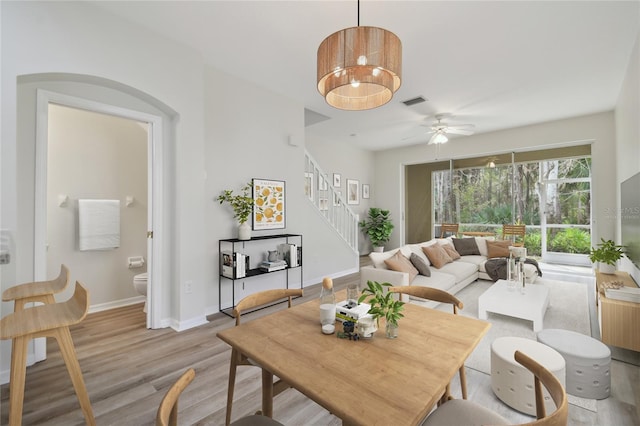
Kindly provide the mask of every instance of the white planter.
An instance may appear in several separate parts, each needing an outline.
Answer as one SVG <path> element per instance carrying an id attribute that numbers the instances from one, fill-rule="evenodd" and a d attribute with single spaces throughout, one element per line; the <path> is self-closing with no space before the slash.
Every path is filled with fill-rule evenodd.
<path id="1" fill-rule="evenodd" d="M 238 239 L 241 240 L 250 240 L 251 238 L 251 227 L 248 222 L 244 222 L 238 226 Z"/>
<path id="2" fill-rule="evenodd" d="M 599 272 L 605 274 L 615 274 L 616 268 L 616 266 L 603 263 L 604 262 L 599 262 Z"/>
<path id="3" fill-rule="evenodd" d="M 382 246 L 374 246 L 373 248 L 373 252 L 380 253 L 382 253 L 384 251 L 384 247 Z"/>

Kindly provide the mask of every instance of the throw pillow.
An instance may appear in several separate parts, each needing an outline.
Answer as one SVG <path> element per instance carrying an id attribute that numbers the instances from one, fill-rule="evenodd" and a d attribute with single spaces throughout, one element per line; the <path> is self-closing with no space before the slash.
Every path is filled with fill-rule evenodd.
<path id="1" fill-rule="evenodd" d="M 379 253 L 381 252 L 370 252 L 369 256 L 375 268 L 382 269 L 388 269 L 384 262 L 386 260 L 392 257 L 399 251 L 399 249 L 395 249 L 390 251 Z"/>
<path id="2" fill-rule="evenodd" d="M 431 272 L 429 267 L 427 263 L 419 256 L 415 253 L 411 253 L 410 257 L 410 261 L 417 270 L 418 270 L 419 274 L 424 276 L 429 277 L 431 276 Z"/>
<path id="3" fill-rule="evenodd" d="M 468 255 L 481 255 L 475 238 L 453 238 L 452 240 L 456 250 L 460 256 Z"/>
<path id="4" fill-rule="evenodd" d="M 509 246 L 512 244 L 511 241 L 487 241 L 486 244 L 487 244 L 488 258 L 505 257 L 509 257 Z"/>
<path id="5" fill-rule="evenodd" d="M 391 258 L 385 260 L 384 262 L 389 269 L 400 272 L 405 272 L 409 274 L 409 282 L 410 284 L 417 275 L 418 275 L 418 271 L 408 259 L 398 250 Z"/>
<path id="6" fill-rule="evenodd" d="M 453 259 L 451 260 L 456 260 L 461 258 L 461 255 L 456 251 L 454 247 L 449 244 L 442 244 L 442 246 L 450 257 Z"/>
<path id="7" fill-rule="evenodd" d="M 422 249 L 429 259 L 432 265 L 439 269 L 448 263 L 453 261 L 442 246 L 438 244 L 435 244 L 430 246 L 424 247 Z"/>

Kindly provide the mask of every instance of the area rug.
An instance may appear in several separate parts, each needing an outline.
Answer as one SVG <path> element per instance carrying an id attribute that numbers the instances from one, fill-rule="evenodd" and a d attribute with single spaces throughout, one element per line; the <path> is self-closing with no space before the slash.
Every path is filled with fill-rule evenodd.
<path id="1" fill-rule="evenodd" d="M 544 317 L 543 325 L 545 329 L 556 328 L 574 331 L 591 336 L 588 297 L 588 286 L 584 284 L 544 279 L 538 279 L 534 285 L 546 285 L 550 290 L 550 304 Z M 465 363 L 466 367 L 491 375 L 490 350 L 491 344 L 496 338 L 504 336 L 515 336 L 536 340 L 536 334 L 533 330 L 533 325 L 530 321 L 492 313 L 488 313 L 488 320 L 493 325 Z M 455 295 L 463 302 L 464 307 L 458 314 L 478 319 L 478 297 L 491 286 L 493 282 L 482 280 L 472 283 Z M 569 402 L 573 404 L 592 411 L 596 411 L 595 400 L 589 400 L 569 395 Z M 436 309 L 451 312 L 451 307 L 446 305 L 440 305 Z"/>

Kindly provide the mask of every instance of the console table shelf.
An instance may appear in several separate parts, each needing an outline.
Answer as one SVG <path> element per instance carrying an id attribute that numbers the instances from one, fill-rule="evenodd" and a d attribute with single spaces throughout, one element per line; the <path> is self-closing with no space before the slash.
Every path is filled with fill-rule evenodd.
<path id="1" fill-rule="evenodd" d="M 296 234 L 279 234 L 253 237 L 249 240 L 240 240 L 236 238 L 219 240 L 219 295 L 220 307 L 219 311 L 233 318 L 233 311 L 237 303 L 245 297 L 257 292 L 265 290 L 276 289 L 303 288 L 302 251 L 302 235 Z M 267 259 L 267 251 L 277 250 L 279 244 L 283 244 L 295 245 L 297 257 L 297 265 L 287 267 L 283 269 L 274 271 L 266 271 L 259 268 L 259 263 Z M 249 260 L 243 276 L 235 278 L 235 265 L 233 275 L 223 274 L 223 268 L 224 256 L 236 258 L 235 254 L 247 256 Z"/>
<path id="2" fill-rule="evenodd" d="M 603 274 L 596 271 L 596 286 L 598 310 L 598 315 L 602 342 L 606 344 L 628 349 L 636 351 L 640 351 L 640 330 L 637 328 L 640 323 L 640 303 L 636 303 L 608 298 L 604 294 L 603 283 L 613 281 L 622 281 L 626 287 L 637 287 L 636 283 L 626 272 L 616 271 L 615 274 Z"/>

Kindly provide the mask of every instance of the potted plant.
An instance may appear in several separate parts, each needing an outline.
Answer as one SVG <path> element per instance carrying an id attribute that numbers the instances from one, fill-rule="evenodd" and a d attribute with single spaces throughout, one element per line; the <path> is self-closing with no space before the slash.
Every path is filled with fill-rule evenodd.
<path id="1" fill-rule="evenodd" d="M 598 248 L 594 248 L 592 247 L 588 258 L 594 263 L 599 262 L 598 268 L 601 273 L 610 274 L 614 274 L 616 269 L 616 264 L 624 255 L 624 246 L 615 244 L 614 240 L 605 240 L 601 237 L 601 243 L 597 244 Z"/>
<path id="2" fill-rule="evenodd" d="M 366 233 L 371 241 L 374 251 L 382 252 L 384 243 L 388 242 L 394 226 L 390 219 L 390 211 L 372 207 L 369 210 L 367 219 L 361 221 L 359 225 L 364 233 Z"/>
<path id="3" fill-rule="evenodd" d="M 252 186 L 250 182 L 241 188 L 242 194 L 233 194 L 233 190 L 223 190 L 222 194 L 216 198 L 221 205 L 226 202 L 230 204 L 234 212 L 234 218 L 238 219 L 239 225 L 238 229 L 239 233 L 238 239 L 242 240 L 247 240 L 251 239 L 251 228 L 247 222 L 253 210 L 253 199 L 250 194 L 251 194 Z"/>
<path id="4" fill-rule="evenodd" d="M 404 316 L 402 313 L 405 302 L 395 299 L 393 292 L 385 291 L 385 287 L 391 287 L 391 283 L 379 283 L 375 281 L 367 281 L 367 287 L 363 289 L 357 303 L 362 302 L 368 298 L 367 303 L 371 304 L 368 312 L 375 321 L 379 329 L 379 321 L 382 316 L 386 319 L 386 335 L 390 338 L 396 338 L 398 334 L 398 320 Z"/>

